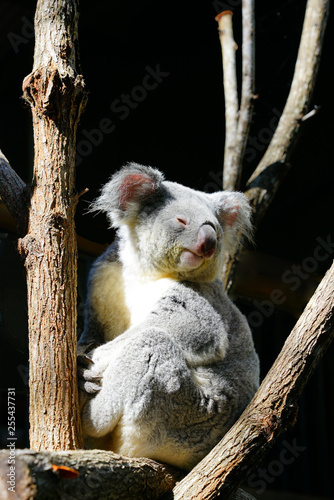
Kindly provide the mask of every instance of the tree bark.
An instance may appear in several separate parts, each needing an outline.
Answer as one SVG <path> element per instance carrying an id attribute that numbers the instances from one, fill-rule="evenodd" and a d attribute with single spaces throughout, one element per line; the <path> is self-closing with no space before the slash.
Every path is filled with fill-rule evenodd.
<path id="1" fill-rule="evenodd" d="M 281 352 L 249 405 L 239 419 L 222 440 L 173 490 L 173 500 L 206 500 L 221 497 L 227 500 L 245 479 L 254 466 L 258 463 L 273 444 L 281 432 L 292 426 L 296 421 L 298 406 L 298 399 L 303 389 L 334 337 L 334 263 L 323 279 L 285 343 Z"/>
<path id="2" fill-rule="evenodd" d="M 77 74 L 78 56 L 78 8 L 76 0 L 38 0 L 35 19 L 35 49 L 33 71 L 23 82 L 24 99 L 31 106 L 34 134 L 34 172 L 29 212 L 28 233 L 19 242 L 20 253 L 25 257 L 28 292 L 29 351 L 30 355 L 29 373 L 30 401 L 30 445 L 32 449 L 64 450 L 82 447 L 76 375 L 76 330 L 77 312 L 76 308 L 77 256 L 74 217 L 77 200 L 75 189 L 75 140 L 78 121 L 85 103 L 84 83 L 81 75 Z"/>
<path id="3" fill-rule="evenodd" d="M 242 165 L 252 119 L 254 96 L 255 64 L 255 30 L 254 7 L 254 0 L 243 0 L 242 5 L 242 87 L 240 107 L 238 117 L 238 126 L 235 141 L 235 145 L 232 157 L 232 164 L 236 172 L 236 177 L 231 189 L 239 189 L 242 170 Z"/>
<path id="4" fill-rule="evenodd" d="M 295 144 L 300 126 L 304 115 L 308 113 L 320 61 L 321 49 L 329 12 L 329 0 L 308 0 L 300 44 L 293 79 L 288 98 L 276 130 L 265 154 L 247 183 L 247 192 L 255 211 L 257 221 L 261 219 L 278 188 L 280 181 L 288 167 L 288 161 Z M 269 172 L 265 173 L 268 168 Z"/>
<path id="5" fill-rule="evenodd" d="M 14 488 L 17 497 L 21 500 L 56 500 L 60 499 L 101 500 L 156 500 L 164 498 L 165 494 L 171 491 L 177 481 L 184 477 L 185 472 L 146 458 L 126 458 L 107 451 L 95 450 L 56 452 L 33 452 L 29 450 L 15 450 L 15 474 L 10 469 L 8 460 L 12 460 L 13 455 L 10 451 L 0 450 L 0 492 L 1 500 L 13 500 L 13 491 L 8 491 L 8 487 Z M 234 496 L 234 500 L 255 500 L 251 495 L 239 489 Z M 7 482 L 10 478 L 11 471 L 14 486 Z"/>
<path id="6" fill-rule="evenodd" d="M 73 0 L 38 0 L 36 15 L 36 45 L 33 71 L 24 81 L 24 95 L 32 110 L 35 146 L 35 163 L 27 233 L 20 241 L 20 249 L 25 258 L 28 280 L 30 356 L 30 407 L 31 447 L 35 449 L 70 449 L 82 446 L 78 419 L 75 346 L 76 340 L 76 248 L 73 219 L 77 198 L 74 188 L 74 160 L 76 127 L 85 103 L 83 78 L 77 74 L 77 2 Z M 249 470 L 262 456 L 283 429 L 295 421 L 297 398 L 333 336 L 333 267 L 322 283 L 285 345 L 278 359 L 249 407 L 221 442 L 174 490 L 173 499 L 230 497 Z M 64 476 L 76 474 L 63 468 L 83 469 L 81 476 L 90 488 L 95 477 L 103 483 L 96 496 L 86 498 L 115 498 L 101 496 L 110 475 L 112 479 L 110 485 L 111 495 L 116 484 L 118 499 L 125 484 L 124 498 L 135 498 L 131 486 L 137 491 L 144 475 L 145 498 L 149 498 L 150 480 L 160 466 L 151 461 L 110 457 L 110 453 L 97 451 L 62 454 L 16 452 L 19 474 L 28 493 L 20 498 L 33 498 L 40 491 L 49 499 L 54 487 L 67 488 L 70 481 L 78 481 Z M 277 187 L 277 181 L 285 172 L 290 149 L 284 140 L 292 140 L 303 116 L 299 110 L 299 119 L 292 121 L 292 132 L 281 126 L 281 147 L 273 146 L 273 154 L 251 178 L 248 193 L 259 214 L 267 207 Z M 328 1 L 309 0 L 298 60 L 304 60 L 304 65 L 313 65 L 313 71 L 306 73 L 309 85 L 303 86 L 304 110 L 313 87 L 328 8 Z M 15 204 L 14 191 L 26 193 L 25 185 L 10 170 L 5 158 L 0 157 L 0 176 L 8 175 L 14 187 L 0 192 L 17 217 L 26 202 Z M 84 498 L 75 487 L 68 496 Z M 303 72 L 303 64 L 296 70 L 294 79 Z M 152 467 L 146 476 L 145 467 L 149 461 Z M 6 492 L 6 478 L 2 473 L 1 478 Z M 165 492 L 175 483 L 172 477 Z M 315 55 L 305 59 L 305 51 Z M 116 474 L 125 469 L 124 478 Z M 9 452 L 2 452 L 7 460 Z"/>
<path id="7" fill-rule="evenodd" d="M 168 468 L 146 459 L 132 459 L 118 456 L 112 453 L 99 450 L 57 453 L 33 453 L 29 451 L 18 451 L 14 452 L 17 491 L 28 489 L 28 493 L 18 498 L 38 498 L 53 499 L 50 492 L 54 488 L 68 488 L 68 498 L 87 498 L 91 499 L 116 498 L 158 498 L 161 494 L 162 477 L 167 474 L 164 500 L 203 500 L 219 498 L 247 498 L 247 494 L 237 489 L 254 466 L 261 460 L 280 434 L 296 422 L 298 399 L 304 387 L 334 337 L 334 263 L 322 281 L 287 340 L 278 358 L 262 383 L 260 389 L 239 419 L 222 440 L 193 470 L 170 491 L 174 483 L 180 477 L 174 469 Z M 1 451 L 0 475 L 2 484 L 6 487 L 9 451 Z M 56 471 L 59 477 L 52 475 L 52 464 L 63 467 Z M 76 471 L 80 473 L 80 479 L 69 479 Z M 65 471 L 64 466 L 75 469 L 75 471 Z M 147 465 L 153 469 L 147 471 Z"/>
<path id="8" fill-rule="evenodd" d="M 72 499 L 77 498 L 81 500 L 145 500 L 156 499 L 172 489 L 178 479 L 185 474 L 181 472 L 148 459 L 132 459 L 124 458 L 113 453 L 100 450 L 92 450 L 65 452 L 33 452 L 29 450 L 16 450 L 15 455 L 15 473 L 14 478 L 16 498 L 23 500 L 30 500 L 35 499 L 41 500 Z M 10 452 L 2 450 L 0 454 L 0 482 L 1 500 L 11 500 L 15 498 L 12 491 L 7 490 L 11 485 L 7 483 L 9 471 L 8 458 Z"/>
<path id="9" fill-rule="evenodd" d="M 7 159 L 0 149 L 0 197 L 10 213 L 15 219 L 17 222 L 19 236 L 20 235 L 25 234 L 28 214 L 28 198 L 27 187 L 23 180 L 17 175 L 10 165 Z"/>
<path id="10" fill-rule="evenodd" d="M 218 29 L 222 53 L 223 77 L 223 82 L 225 106 L 225 133 L 224 156 L 223 181 L 223 185 L 225 189 L 232 189 L 235 185 L 238 175 L 238 170 L 232 162 L 238 123 L 238 97 L 237 84 L 236 61 L 236 54 L 237 46 L 234 40 L 233 33 L 233 25 L 232 20 L 233 12 L 226 10 L 219 14 L 215 18 L 218 23 Z"/>
<path id="11" fill-rule="evenodd" d="M 293 79 L 287 102 L 274 135 L 265 154 L 246 185 L 246 193 L 253 208 L 255 227 L 258 226 L 290 167 L 289 159 L 297 138 L 298 132 L 304 116 L 309 109 L 319 65 L 323 41 L 329 10 L 329 0 L 308 0 L 300 44 Z M 231 294 L 233 289 L 235 271 L 240 257 L 241 247 L 237 243 L 230 253 L 225 256 L 223 279 L 227 292 Z"/>
<path id="12" fill-rule="evenodd" d="M 223 188 L 228 190 L 239 189 L 240 180 L 242 169 L 242 163 L 250 126 L 253 106 L 254 92 L 254 45 L 255 33 L 254 10 L 254 0 L 242 0 L 242 86 L 240 110 L 238 100 L 236 65 L 236 52 L 237 46 L 233 37 L 232 12 L 227 10 L 215 16 L 218 23 L 223 60 L 223 72 L 225 107 L 225 135 L 223 181 Z"/>
<path id="13" fill-rule="evenodd" d="M 254 70 L 255 66 L 254 62 L 255 56 L 254 46 L 255 34 L 254 9 L 254 0 L 242 0 L 242 88 L 241 92 L 240 109 L 237 102 L 236 125 L 229 123 L 226 119 L 226 132 L 224 158 L 224 166 L 223 189 L 239 189 L 242 170 L 242 164 L 245 152 L 252 115 L 254 95 Z M 229 79 L 224 77 L 225 101 L 230 91 L 230 85 Z M 233 57 L 235 66 L 235 54 L 227 53 L 223 59 L 230 65 Z M 222 51 L 225 52 L 225 48 L 222 44 Z"/>

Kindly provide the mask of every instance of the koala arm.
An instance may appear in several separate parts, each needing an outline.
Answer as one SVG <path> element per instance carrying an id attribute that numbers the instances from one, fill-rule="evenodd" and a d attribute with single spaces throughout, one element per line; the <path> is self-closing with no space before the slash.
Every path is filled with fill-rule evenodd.
<path id="1" fill-rule="evenodd" d="M 121 300 L 120 295 L 121 291 L 117 289 L 121 280 L 122 265 L 119 261 L 119 243 L 117 239 L 95 262 L 90 272 L 87 285 L 88 293 L 85 306 L 85 325 L 84 330 L 78 342 L 78 349 L 85 351 L 102 344 L 118 335 L 127 329 L 128 325 L 128 311 L 124 308 L 120 311 L 116 306 Z"/>
<path id="2" fill-rule="evenodd" d="M 101 313 L 110 303 L 110 315 L 112 318 L 112 300 L 108 299 L 108 294 L 105 286 L 96 293 L 96 287 L 99 287 L 101 275 L 105 275 L 105 271 L 109 269 L 109 274 L 117 272 L 120 266 L 118 259 L 118 241 L 116 240 L 95 262 L 90 272 L 88 282 L 88 293 L 85 306 L 85 326 L 77 345 L 78 381 L 80 390 L 80 401 L 85 400 L 87 394 L 94 394 L 100 390 L 100 383 L 101 377 L 97 376 L 94 369 L 94 363 L 91 357 L 91 351 L 106 342 L 106 327 L 104 323 L 105 314 Z M 105 304 L 101 309 L 101 303 Z M 108 284 L 110 289 L 110 282 Z"/>
<path id="3" fill-rule="evenodd" d="M 88 398 L 82 412 L 82 418 L 84 434 L 91 437 L 91 446 L 97 445 L 93 438 L 98 439 L 105 438 L 105 448 L 129 456 L 145 456 L 164 461 L 181 467 L 190 468 L 205 455 L 208 450 L 219 438 L 231 423 L 231 413 L 228 407 L 222 412 L 226 397 L 210 398 L 203 394 L 195 383 L 191 372 L 179 347 L 165 331 L 153 327 L 145 330 L 130 331 L 94 351 L 93 358 L 96 368 L 96 373 L 103 374 L 102 389 L 93 398 Z"/>
<path id="4" fill-rule="evenodd" d="M 84 433 L 90 440 L 90 447 L 100 446 L 103 439 L 103 447 L 128 456 L 145 456 L 189 469 L 211 449 L 234 422 L 251 398 L 257 382 L 253 375 L 257 361 L 249 337 L 250 332 L 241 314 L 217 288 L 211 284 L 203 287 L 177 283 L 160 302 L 145 321 L 104 345 L 97 348 L 92 354 L 94 375 L 102 377 L 101 391 L 87 399 L 82 414 Z M 199 292 L 207 294 L 207 287 L 211 290 L 213 298 L 221 298 L 221 317 Z M 230 331 L 228 325 L 230 321 L 235 325 L 235 331 Z"/>

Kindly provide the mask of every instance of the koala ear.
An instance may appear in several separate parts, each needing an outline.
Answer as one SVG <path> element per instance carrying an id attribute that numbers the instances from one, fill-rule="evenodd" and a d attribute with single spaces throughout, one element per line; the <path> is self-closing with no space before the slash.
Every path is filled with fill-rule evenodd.
<path id="1" fill-rule="evenodd" d="M 216 214 L 222 225 L 225 230 L 225 244 L 232 244 L 235 239 L 244 239 L 252 240 L 253 231 L 251 221 L 251 214 L 252 210 L 247 199 L 246 195 L 240 192 L 226 191 L 215 193 L 212 194 Z"/>
<path id="2" fill-rule="evenodd" d="M 101 194 L 92 204 L 92 210 L 102 211 L 106 212 L 112 223 L 112 226 L 116 228 L 137 216 L 142 206 L 153 196 L 158 192 L 164 179 L 163 174 L 158 170 L 151 167 L 144 166 L 134 163 L 129 163 L 111 177 L 107 184 L 102 187 Z"/>

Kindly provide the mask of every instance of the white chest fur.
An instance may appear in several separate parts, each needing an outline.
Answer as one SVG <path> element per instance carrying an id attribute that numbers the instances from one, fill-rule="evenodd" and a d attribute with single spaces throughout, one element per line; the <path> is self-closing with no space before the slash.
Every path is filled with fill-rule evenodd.
<path id="1" fill-rule="evenodd" d="M 119 233 L 121 236 L 121 245 L 120 259 L 123 263 L 122 276 L 125 303 L 130 315 L 130 326 L 134 326 L 143 321 L 159 300 L 175 282 L 173 279 L 160 276 L 152 276 L 147 273 L 146 274 L 141 270 L 141 266 L 136 248 L 136 244 L 132 236 L 131 232 L 127 226 L 122 226 Z"/>
<path id="2" fill-rule="evenodd" d="M 171 286 L 173 286 L 174 280 L 167 278 L 163 278 L 155 280 L 144 279 L 144 278 L 134 276 L 124 271 L 123 276 L 125 302 L 130 313 L 130 318 L 131 326 L 139 324 L 153 309 L 155 305 Z"/>

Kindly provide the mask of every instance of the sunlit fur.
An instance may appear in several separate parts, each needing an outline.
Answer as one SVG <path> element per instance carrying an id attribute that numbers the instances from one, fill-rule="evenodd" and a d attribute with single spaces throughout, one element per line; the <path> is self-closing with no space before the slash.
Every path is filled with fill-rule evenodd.
<path id="1" fill-rule="evenodd" d="M 92 208 L 106 212 L 113 227 L 117 229 L 117 240 L 94 264 L 89 278 L 85 328 L 78 347 L 103 344 L 90 352 L 93 363 L 84 373 L 85 393 L 81 392 L 82 420 L 86 446 L 107 449 L 129 456 L 144 456 L 190 470 L 221 438 L 239 416 L 258 388 L 259 366 L 249 328 L 245 319 L 227 296 L 219 277 L 222 269 L 223 253 L 238 237 L 251 237 L 250 208 L 244 194 L 231 192 L 203 193 L 163 179 L 162 173 L 155 169 L 131 163 L 116 173 L 104 187 Z M 206 258 L 201 254 L 202 231 L 203 227 L 210 227 L 214 248 Z M 100 389 L 97 393 L 93 376 L 102 377 Z"/>

